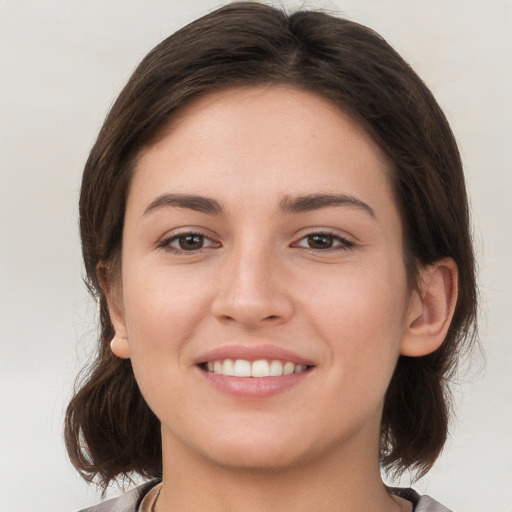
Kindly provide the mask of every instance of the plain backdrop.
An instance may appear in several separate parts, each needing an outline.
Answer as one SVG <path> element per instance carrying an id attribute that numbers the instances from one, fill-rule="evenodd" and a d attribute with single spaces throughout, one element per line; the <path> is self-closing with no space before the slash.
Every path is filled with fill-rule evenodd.
<path id="1" fill-rule="evenodd" d="M 63 414 L 76 374 L 92 350 L 96 335 L 95 309 L 84 289 L 77 225 L 77 198 L 82 167 L 106 112 L 137 63 L 157 42 L 186 23 L 220 5 L 214 0 L 0 0 L 0 481 L 0 509 L 4 512 L 70 512 L 98 501 L 98 495 L 81 481 L 67 460 L 62 439 Z M 434 92 L 454 129 L 464 159 L 472 206 L 482 304 L 481 339 L 486 357 L 475 351 L 473 363 L 455 388 L 458 413 L 449 442 L 434 471 L 414 485 L 459 512 L 512 512 L 509 493 L 512 482 L 512 344 L 509 325 L 512 312 L 512 157 L 512 75 L 512 2 L 508 0 L 340 0 L 310 2 L 304 5 L 340 12 L 377 30 L 410 62 Z M 284 6 L 294 7 L 300 4 L 283 1 Z"/>

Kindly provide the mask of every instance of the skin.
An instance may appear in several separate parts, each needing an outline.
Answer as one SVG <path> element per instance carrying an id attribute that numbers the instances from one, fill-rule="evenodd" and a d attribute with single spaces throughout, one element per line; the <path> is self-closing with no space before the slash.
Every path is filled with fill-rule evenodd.
<path id="1" fill-rule="evenodd" d="M 119 286 L 107 291 L 116 333 L 111 348 L 118 357 L 130 358 L 143 395 L 162 423 L 164 479 L 156 510 L 219 511 L 321 510 L 380 511 L 407 510 L 387 493 L 381 480 L 378 463 L 380 422 L 385 393 L 400 353 L 415 356 L 431 353 L 443 342 L 456 300 L 456 266 L 449 258 L 421 271 L 419 290 L 409 288 L 403 258 L 402 226 L 390 186 L 391 165 L 376 144 L 355 121 L 327 100 L 311 93 L 283 86 L 222 90 L 185 106 L 158 143 L 140 155 L 128 196 L 123 237 L 122 268 Z M 211 386 L 198 364 L 209 350 L 235 345 L 250 349 L 269 346 L 288 350 L 311 366 L 298 384 L 263 398 L 233 396 Z M 351 200 L 298 212 L 281 208 L 298 197 L 335 193 Z M 162 194 L 195 195 L 215 200 L 222 212 L 198 211 L 162 200 Z M 185 233 L 199 234 L 191 250 L 183 251 Z"/>

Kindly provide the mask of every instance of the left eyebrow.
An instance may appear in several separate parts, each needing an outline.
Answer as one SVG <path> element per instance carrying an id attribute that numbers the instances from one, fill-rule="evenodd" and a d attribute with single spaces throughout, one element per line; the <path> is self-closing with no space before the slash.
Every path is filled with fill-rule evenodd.
<path id="1" fill-rule="evenodd" d="M 213 199 L 198 195 L 180 194 L 172 194 L 164 194 L 158 197 L 147 206 L 144 211 L 144 215 L 146 215 L 157 209 L 168 207 L 174 207 L 188 209 L 208 214 L 219 215 L 222 213 L 222 209 L 219 203 Z"/>
<path id="2" fill-rule="evenodd" d="M 363 210 L 369 214 L 372 218 L 376 218 L 375 212 L 369 205 L 358 199 L 350 195 L 344 194 L 315 194 L 295 197 L 286 196 L 280 203 L 280 210 L 286 213 L 297 213 L 310 211 L 324 208 L 340 206 L 348 206 Z"/>

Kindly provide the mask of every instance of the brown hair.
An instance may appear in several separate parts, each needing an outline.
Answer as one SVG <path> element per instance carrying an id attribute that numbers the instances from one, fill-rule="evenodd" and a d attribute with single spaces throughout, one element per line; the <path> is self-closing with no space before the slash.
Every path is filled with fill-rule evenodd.
<path id="1" fill-rule="evenodd" d="M 83 253 L 89 289 L 99 300 L 101 329 L 98 356 L 84 374 L 67 410 L 65 434 L 68 452 L 74 465 L 87 480 L 97 477 L 104 486 L 117 477 L 136 473 L 153 477 L 161 471 L 160 424 L 141 396 L 129 361 L 114 357 L 108 344 L 115 335 L 97 273 L 98 262 L 106 263 L 106 278 L 114 282 L 118 275 L 126 195 L 138 153 L 155 142 L 178 108 L 199 96 L 222 88 L 268 83 L 278 83 L 301 87 L 331 99 L 362 124 L 394 163 L 393 185 L 404 228 L 405 261 L 412 287 L 419 268 L 446 256 L 454 258 L 459 270 L 459 298 L 449 332 L 442 346 L 435 353 L 419 358 L 401 356 L 387 392 L 382 420 L 381 463 L 385 469 L 399 472 L 410 468 L 422 474 L 428 471 L 440 453 L 447 437 L 450 407 L 447 382 L 453 377 L 462 347 L 470 345 L 475 336 L 476 296 L 475 274 L 466 194 L 462 167 L 455 140 L 444 115 L 424 83 L 382 37 L 362 25 L 319 12 L 301 11 L 290 14 L 258 3 L 244 2 L 227 5 L 183 28 L 155 47 L 141 62 L 110 111 L 85 166 L 80 199 L 80 223 Z"/>

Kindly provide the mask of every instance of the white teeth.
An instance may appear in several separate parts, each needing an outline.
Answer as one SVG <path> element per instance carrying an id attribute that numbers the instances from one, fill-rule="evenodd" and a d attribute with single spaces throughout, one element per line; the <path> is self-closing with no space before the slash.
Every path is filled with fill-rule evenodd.
<path id="1" fill-rule="evenodd" d="M 268 361 L 264 360 L 257 360 L 252 363 L 252 369 L 251 373 L 252 377 L 266 377 L 270 375 L 270 370 Z"/>
<path id="2" fill-rule="evenodd" d="M 227 359 L 223 361 L 222 369 L 222 373 L 223 375 L 232 376 L 234 375 L 234 361 L 231 359 Z"/>
<path id="3" fill-rule="evenodd" d="M 286 362 L 284 365 L 283 369 L 283 373 L 284 375 L 288 375 L 294 373 L 295 366 L 294 364 L 290 362 Z"/>
<path id="4" fill-rule="evenodd" d="M 283 364 L 281 361 L 277 360 L 273 360 L 270 364 L 269 370 L 270 376 L 279 376 L 283 374 Z"/>
<path id="5" fill-rule="evenodd" d="M 234 366 L 234 376 L 239 377 L 251 377 L 251 362 L 249 361 L 239 359 L 235 361 Z"/>
<path id="6" fill-rule="evenodd" d="M 209 371 L 220 375 L 240 377 L 253 377 L 257 378 L 275 376 L 288 375 L 305 371 L 308 367 L 305 365 L 295 364 L 292 362 L 285 362 L 278 360 L 268 360 L 262 359 L 251 362 L 251 361 L 240 359 L 227 359 L 223 360 L 209 361 L 206 366 Z"/>

